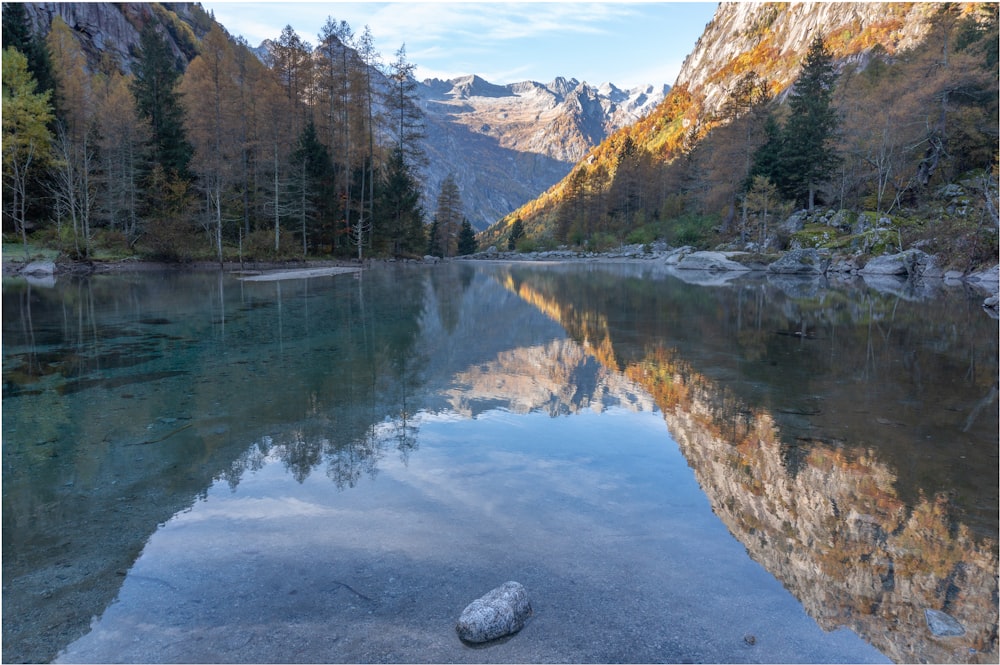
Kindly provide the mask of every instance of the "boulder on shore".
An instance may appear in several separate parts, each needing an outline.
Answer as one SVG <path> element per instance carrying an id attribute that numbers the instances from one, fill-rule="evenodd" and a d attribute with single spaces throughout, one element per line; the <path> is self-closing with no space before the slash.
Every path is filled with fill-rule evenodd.
<path id="1" fill-rule="evenodd" d="M 750 271 L 751 268 L 732 260 L 725 252 L 707 251 L 699 251 L 685 255 L 675 267 L 680 270 L 732 271 Z"/>
<path id="2" fill-rule="evenodd" d="M 55 262 L 48 260 L 42 260 L 38 261 L 32 261 L 19 270 L 21 275 L 43 276 L 47 276 L 55 274 L 57 269 Z"/>
<path id="3" fill-rule="evenodd" d="M 911 249 L 896 254 L 874 257 L 859 271 L 864 275 L 896 275 L 912 279 L 923 277 L 942 277 L 943 273 L 937 265 L 936 258 L 918 249 Z"/>
<path id="4" fill-rule="evenodd" d="M 532 609 L 525 588 L 518 582 L 508 581 L 469 604 L 462 612 L 456 626 L 459 637 L 466 642 L 475 643 L 485 643 L 518 632 L 532 613 Z"/>
<path id="5" fill-rule="evenodd" d="M 824 274 L 829 263 L 829 259 L 821 255 L 817 249 L 796 249 L 788 251 L 776 261 L 768 266 L 769 272 L 779 274 L 794 274 L 807 275 Z"/>

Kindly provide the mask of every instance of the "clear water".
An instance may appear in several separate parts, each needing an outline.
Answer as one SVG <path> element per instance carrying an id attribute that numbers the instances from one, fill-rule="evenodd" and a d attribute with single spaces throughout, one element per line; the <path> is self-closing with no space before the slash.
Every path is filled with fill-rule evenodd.
<path id="1" fill-rule="evenodd" d="M 960 290 L 917 299 L 909 291 L 826 285 L 815 281 L 743 279 L 716 286 L 693 286 L 646 264 L 510 265 L 381 267 L 361 274 L 275 282 L 248 282 L 215 273 L 136 274 L 60 280 L 53 288 L 5 279 L 3 294 L 3 659 L 95 662 L 995 662 L 997 619 L 997 324 Z M 518 636 L 477 650 L 458 641 L 453 624 L 467 603 L 510 578 L 526 585 L 536 612 Z M 963 636 L 935 636 L 925 620 L 927 609 L 944 611 L 962 624 Z"/>

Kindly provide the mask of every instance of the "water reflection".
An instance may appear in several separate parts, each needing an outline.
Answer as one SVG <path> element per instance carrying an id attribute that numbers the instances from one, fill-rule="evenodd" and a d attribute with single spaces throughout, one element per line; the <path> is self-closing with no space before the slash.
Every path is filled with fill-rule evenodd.
<path id="1" fill-rule="evenodd" d="M 997 654 L 997 570 L 996 325 L 959 298 L 912 305 L 890 295 L 815 289 L 815 282 L 742 282 L 726 290 L 681 290 L 671 278 L 653 279 L 632 269 L 611 270 L 597 279 L 580 280 L 570 272 L 511 269 L 506 285 L 562 323 L 573 337 L 590 345 L 601 362 L 640 384 L 653 395 L 716 512 L 751 554 L 798 596 L 810 613 L 827 629 L 847 624 L 897 662 L 993 662 Z M 928 630 L 925 609 L 946 611 L 965 627 L 961 637 L 937 637 Z"/>
<path id="2" fill-rule="evenodd" d="M 886 293 L 822 287 L 817 282 L 739 280 L 720 287 L 692 287 L 647 268 L 574 266 L 545 268 L 457 266 L 432 270 L 404 268 L 315 280 L 250 284 L 215 274 L 92 278 L 45 289 L 19 282 L 4 284 L 4 660 L 50 659 L 115 598 L 123 579 L 155 528 L 206 495 L 217 479 L 234 489 L 275 462 L 302 486 L 324 476 L 344 491 L 418 456 L 427 413 L 477 419 L 499 410 L 555 416 L 621 409 L 648 414 L 659 408 L 717 515 L 754 557 L 799 598 L 824 629 L 848 625 L 897 661 L 995 661 L 997 587 L 996 326 L 972 303 L 944 300 L 912 303 Z M 943 609 L 965 625 L 964 637 L 935 638 L 927 631 L 923 609 Z"/>

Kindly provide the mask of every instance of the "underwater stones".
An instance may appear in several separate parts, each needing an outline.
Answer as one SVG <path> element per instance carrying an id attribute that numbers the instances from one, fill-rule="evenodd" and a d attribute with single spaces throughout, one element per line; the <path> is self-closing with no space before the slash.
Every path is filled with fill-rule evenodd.
<path id="1" fill-rule="evenodd" d="M 485 643 L 518 632 L 524 625 L 532 610 L 525 588 L 516 581 L 508 581 L 469 604 L 460 615 L 456 627 L 459 637 L 464 641 L 472 643 Z"/>

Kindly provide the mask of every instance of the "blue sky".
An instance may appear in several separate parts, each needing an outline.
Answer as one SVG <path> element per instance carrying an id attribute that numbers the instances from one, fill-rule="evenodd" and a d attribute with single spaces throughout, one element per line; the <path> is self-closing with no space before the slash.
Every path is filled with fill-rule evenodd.
<path id="1" fill-rule="evenodd" d="M 558 76 L 573 77 L 594 85 L 609 81 L 624 89 L 644 83 L 673 84 L 683 62 L 714 13 L 717 3 L 691 2 L 533 2 L 511 3 L 481 2 L 285 2 L 206 2 L 201 3 L 233 34 L 244 36 L 254 47 L 266 38 L 277 38 L 285 25 L 291 25 L 302 39 L 314 45 L 327 16 L 348 22 L 357 35 L 368 25 L 384 62 L 391 61 L 397 49 L 405 43 L 408 60 L 417 66 L 416 78 L 452 78 L 475 73 L 497 85 L 527 80 L 547 82 Z"/>

